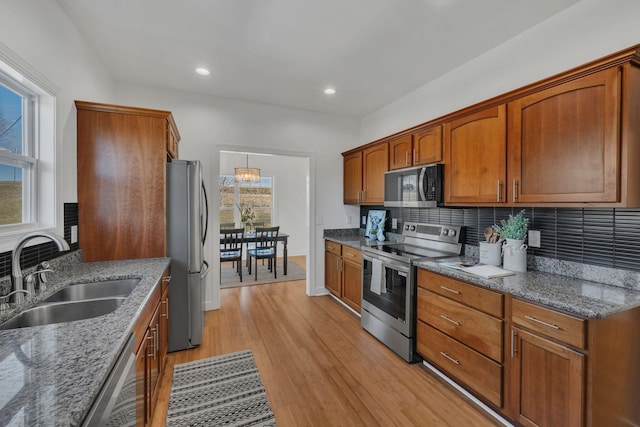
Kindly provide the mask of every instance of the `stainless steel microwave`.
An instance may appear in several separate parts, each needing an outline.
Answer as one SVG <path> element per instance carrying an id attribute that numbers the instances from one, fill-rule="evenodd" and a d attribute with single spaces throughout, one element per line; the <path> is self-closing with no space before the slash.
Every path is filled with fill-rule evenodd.
<path id="1" fill-rule="evenodd" d="M 434 164 L 430 165 L 386 172 L 384 180 L 384 207 L 434 207 L 443 206 L 443 164 Z"/>

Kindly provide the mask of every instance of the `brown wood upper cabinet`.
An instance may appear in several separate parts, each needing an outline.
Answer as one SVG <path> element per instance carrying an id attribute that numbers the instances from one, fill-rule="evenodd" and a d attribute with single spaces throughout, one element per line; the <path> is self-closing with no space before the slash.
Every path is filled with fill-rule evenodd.
<path id="1" fill-rule="evenodd" d="M 442 162 L 442 125 L 437 125 L 394 139 L 389 142 L 389 169 L 393 170 L 412 166 Z"/>
<path id="2" fill-rule="evenodd" d="M 172 145 L 176 156 L 178 134 L 171 112 L 76 101 L 77 115 L 77 174 L 78 178 L 79 242 L 85 261 L 114 260 L 166 256 L 166 209 L 165 205 L 166 187 L 166 159 L 172 156 L 166 149 Z"/>
<path id="3" fill-rule="evenodd" d="M 620 71 L 617 66 L 522 97 L 508 104 L 508 172 L 510 189 L 507 194 L 508 201 L 521 203 L 578 202 L 617 202 L 620 183 L 620 148 L 619 129 L 621 104 L 620 91 Z"/>
<path id="4" fill-rule="evenodd" d="M 504 104 L 487 108 L 467 115 L 444 124 L 445 198 L 445 204 L 495 204 L 505 201 L 506 158 L 506 108 Z"/>
<path id="5" fill-rule="evenodd" d="M 345 204 L 382 204 L 384 201 L 384 172 L 389 171 L 389 143 L 384 143 L 352 153 L 344 154 L 343 159 L 344 164 L 343 179 L 343 198 Z"/>

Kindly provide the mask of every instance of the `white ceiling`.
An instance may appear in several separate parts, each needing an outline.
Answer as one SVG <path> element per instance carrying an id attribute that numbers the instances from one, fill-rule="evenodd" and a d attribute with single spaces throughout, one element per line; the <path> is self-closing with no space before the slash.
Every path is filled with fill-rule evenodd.
<path id="1" fill-rule="evenodd" d="M 579 1 L 573 0 L 169 0 L 57 0 L 104 62 L 116 81 L 159 87 L 308 110 L 362 116 L 374 111 L 489 50 Z M 194 68 L 199 66 L 211 68 L 212 76 L 204 77 L 194 74 Z M 334 86 L 338 93 L 331 97 L 323 94 L 325 86 Z"/>

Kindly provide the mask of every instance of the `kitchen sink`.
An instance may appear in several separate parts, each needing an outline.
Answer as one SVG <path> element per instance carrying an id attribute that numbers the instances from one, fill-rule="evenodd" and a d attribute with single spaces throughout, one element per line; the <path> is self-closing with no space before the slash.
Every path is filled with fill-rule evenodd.
<path id="1" fill-rule="evenodd" d="M 59 290 L 43 301 L 44 303 L 88 300 L 100 298 L 127 297 L 141 280 L 136 278 L 134 279 L 124 279 L 95 282 L 73 284 Z"/>
<path id="2" fill-rule="evenodd" d="M 24 311 L 0 325 L 0 330 L 12 329 L 36 326 L 73 321 L 97 317 L 114 311 L 127 299 L 124 297 L 93 299 L 89 300 L 46 304 L 40 305 Z"/>

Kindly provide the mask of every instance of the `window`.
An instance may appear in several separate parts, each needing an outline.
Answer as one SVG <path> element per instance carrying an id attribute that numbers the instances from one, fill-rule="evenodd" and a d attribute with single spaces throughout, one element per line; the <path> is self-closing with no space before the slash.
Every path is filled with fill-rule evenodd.
<path id="1" fill-rule="evenodd" d="M 14 90 L 8 86 L 13 82 L 2 79 L 0 83 L 0 225 L 29 223 L 34 221 L 31 208 L 31 195 L 35 193 L 35 188 L 31 184 L 36 171 L 37 161 L 34 155 L 34 146 L 33 133 L 29 126 L 34 114 L 34 96 L 26 91 Z"/>
<path id="2" fill-rule="evenodd" d="M 273 217 L 273 181 L 272 177 L 263 177 L 258 181 L 249 183 L 241 182 L 236 182 L 233 176 L 224 175 L 219 177 L 220 200 L 220 224 L 223 225 L 234 223 L 240 225 L 247 222 L 249 228 L 254 225 L 263 226 L 271 226 Z M 241 211 L 244 213 L 248 212 L 253 213 L 253 218 L 243 218 Z"/>
<path id="3" fill-rule="evenodd" d="M 55 123 L 55 100 L 53 86 L 43 77 L 10 53 L 0 49 L 0 251 L 11 248 L 17 237 L 25 232 L 46 228 L 54 228 L 56 224 Z"/>

